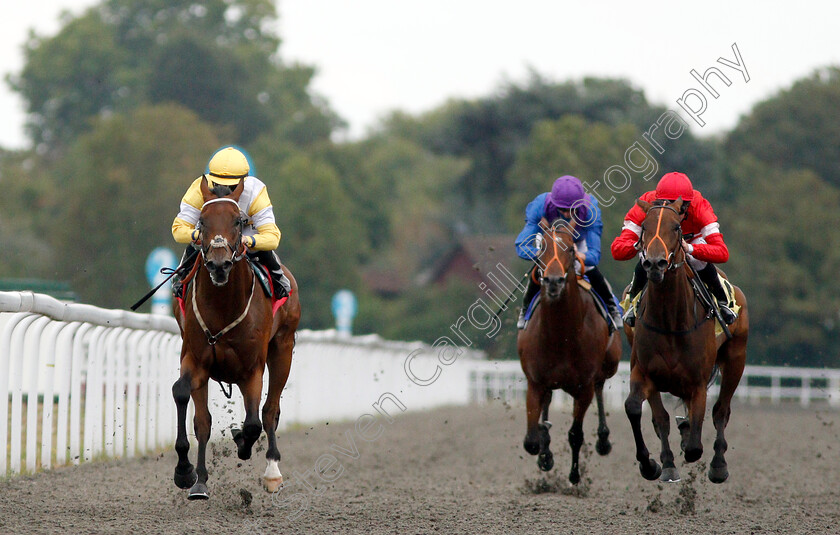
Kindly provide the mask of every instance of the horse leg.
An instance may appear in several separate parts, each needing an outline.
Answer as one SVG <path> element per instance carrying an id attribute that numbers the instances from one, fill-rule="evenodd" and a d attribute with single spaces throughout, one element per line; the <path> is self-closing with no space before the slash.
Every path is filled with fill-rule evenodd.
<path id="1" fill-rule="evenodd" d="M 689 429 L 684 454 L 686 462 L 694 462 L 701 458 L 703 453 L 702 436 L 702 428 L 706 407 L 706 392 L 705 385 L 701 385 L 697 389 L 692 397 L 687 401 L 688 411 Z"/>
<path id="2" fill-rule="evenodd" d="M 553 393 L 549 388 L 546 393 L 543 400 L 542 413 L 541 421 L 539 425 L 540 441 L 540 449 L 537 462 L 540 470 L 548 472 L 553 468 L 554 464 L 553 454 L 550 450 L 550 436 L 549 431 L 552 425 L 548 419 L 549 409 Z"/>
<path id="3" fill-rule="evenodd" d="M 531 455 L 541 454 L 537 464 L 543 469 L 545 458 L 545 452 L 548 452 L 549 459 L 551 454 L 548 449 L 550 441 L 546 424 L 540 422 L 540 416 L 546 412 L 546 408 L 545 400 L 548 394 L 550 400 L 550 393 L 551 391 L 540 385 L 529 381 L 527 390 L 526 403 L 527 431 L 523 444 L 525 451 Z"/>
<path id="4" fill-rule="evenodd" d="M 584 440 L 584 434 L 582 425 L 585 414 L 592 400 L 594 393 L 594 388 L 591 386 L 582 392 L 574 399 L 573 418 L 573 422 L 568 434 L 568 439 L 572 452 L 572 462 L 569 477 L 570 482 L 576 485 L 580 481 L 579 458 L 579 453 Z"/>
<path id="5" fill-rule="evenodd" d="M 709 479 L 714 483 L 723 483 L 729 476 L 727 465 L 724 455 L 728 447 L 724 432 L 729 420 L 731 412 L 731 400 L 740 381 L 744 369 L 746 353 L 746 340 L 742 338 L 734 338 L 726 344 L 733 344 L 733 346 L 725 348 L 730 352 L 731 358 L 720 364 L 721 376 L 721 387 L 719 397 L 713 408 L 713 422 L 717 433 L 714 448 L 715 453 L 711 462 L 708 474 Z"/>
<path id="6" fill-rule="evenodd" d="M 612 446 L 609 440 L 609 436 L 610 432 L 606 422 L 605 412 L 603 398 L 603 392 L 604 382 L 600 382 L 595 387 L 595 396 L 598 413 L 599 424 L 597 432 L 598 438 L 596 445 L 596 449 L 597 453 L 603 456 L 608 454 L 611 452 Z"/>
<path id="7" fill-rule="evenodd" d="M 283 478 L 279 468 L 281 457 L 277 444 L 275 433 L 279 422 L 280 412 L 280 397 L 289 375 L 294 344 L 294 333 L 285 334 L 281 342 L 277 337 L 273 338 L 269 344 L 267 362 L 269 377 L 269 382 L 267 398 L 262 410 L 262 416 L 263 428 L 266 433 L 268 441 L 268 446 L 266 454 L 267 466 L 263 478 L 264 487 L 269 492 L 275 492 L 283 482 Z"/>
<path id="8" fill-rule="evenodd" d="M 625 411 L 633 431 L 636 448 L 636 458 L 639 463 L 640 471 L 643 477 L 648 480 L 656 480 L 661 474 L 661 468 L 658 463 L 651 458 L 648 450 L 645 444 L 641 429 L 642 405 L 646 397 L 645 388 L 645 382 L 636 366 L 631 370 L 630 392 L 625 402 Z"/>
<path id="9" fill-rule="evenodd" d="M 188 454 L 190 446 L 186 431 L 186 418 L 191 389 L 191 373 L 188 368 L 182 364 L 182 370 L 180 378 L 173 385 L 172 390 L 177 412 L 177 434 L 175 444 L 175 449 L 178 456 L 178 461 L 174 474 L 174 482 L 180 489 L 188 489 L 198 480 L 194 467 L 190 462 Z"/>
<path id="10" fill-rule="evenodd" d="M 212 418 L 208 406 L 208 383 L 205 381 L 203 385 L 192 392 L 192 397 L 195 408 L 194 427 L 198 444 L 196 468 L 197 480 L 190 490 L 188 497 L 189 500 L 205 499 L 209 499 L 209 493 L 206 485 L 208 477 L 208 473 L 206 467 L 206 447 L 209 440 L 212 422 Z"/>
<path id="11" fill-rule="evenodd" d="M 680 481 L 680 476 L 674 462 L 674 455 L 669 443 L 670 425 L 669 416 L 662 402 L 660 392 L 654 392 L 647 398 L 651 408 L 653 426 L 661 442 L 661 447 L 660 460 L 662 464 L 662 473 L 659 479 L 664 482 L 676 482 Z"/>
<path id="12" fill-rule="evenodd" d="M 250 459 L 253 445 L 258 439 L 262 431 L 262 427 L 259 416 L 259 405 L 261 396 L 263 368 L 258 368 L 249 379 L 238 385 L 242 393 L 245 407 L 245 419 L 242 429 L 236 429 L 232 430 L 233 438 L 238 448 L 238 457 L 243 460 Z"/>

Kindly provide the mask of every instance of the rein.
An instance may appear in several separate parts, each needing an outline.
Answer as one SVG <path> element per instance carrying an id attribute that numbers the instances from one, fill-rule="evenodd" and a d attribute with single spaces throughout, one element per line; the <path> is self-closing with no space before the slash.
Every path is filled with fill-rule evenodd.
<path id="1" fill-rule="evenodd" d="M 197 282 L 192 283 L 192 291 L 191 300 L 196 319 L 202 329 L 213 352 L 214 360 L 216 356 L 215 346 L 219 339 L 242 322 L 247 316 L 250 310 L 256 287 L 256 275 L 252 275 L 252 286 L 248 301 L 242 314 L 216 334 L 212 334 L 201 314 L 196 299 L 196 290 Z M 231 246 L 227 239 L 219 235 L 215 236 L 209 243 L 206 249 L 202 245 L 201 252 L 203 263 L 207 263 L 205 253 L 211 249 L 226 248 L 231 252 L 231 261 L 235 264 L 247 256 L 247 248 L 242 246 L 242 252 L 238 254 L 237 252 L 242 244 L 242 234 L 241 229 L 235 246 Z M 230 198 L 221 197 L 206 201 L 202 206 L 201 210 L 211 204 L 221 202 L 232 202 L 239 208 L 238 202 Z M 229 385 L 229 390 L 225 391 L 224 387 L 220 381 L 223 393 L 229 400 L 232 395 L 232 385 Z M 190 275 L 194 277 L 197 272 L 198 261 Z"/>
<path id="2" fill-rule="evenodd" d="M 697 320 L 694 326 L 689 329 L 681 330 L 675 330 L 665 329 L 652 325 L 644 320 L 644 313 L 648 307 L 646 305 L 645 310 L 640 310 L 638 316 L 639 323 L 647 329 L 658 334 L 671 335 L 687 335 L 694 332 L 713 316 L 714 307 L 709 307 L 709 312 L 701 319 Z M 702 297 L 698 292 L 698 290 L 692 282 L 692 287 L 694 290 L 693 309 L 695 318 L 698 318 L 697 309 L 697 305 L 698 301 L 706 307 Z"/>
<path id="3" fill-rule="evenodd" d="M 249 312 L 255 291 L 256 277 L 252 276 L 252 286 L 248 302 L 242 314 L 227 326 L 217 333 L 213 335 L 206 324 L 198 308 L 196 300 L 196 289 L 197 284 L 192 284 L 192 305 L 197 321 L 207 337 L 209 345 L 213 348 L 215 357 L 215 345 L 222 336 L 234 328 L 242 322 Z"/>

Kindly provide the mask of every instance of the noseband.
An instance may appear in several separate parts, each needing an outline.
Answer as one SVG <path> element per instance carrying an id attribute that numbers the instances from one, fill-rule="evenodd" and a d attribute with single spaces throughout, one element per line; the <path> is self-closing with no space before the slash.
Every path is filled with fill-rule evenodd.
<path id="1" fill-rule="evenodd" d="M 674 263 L 676 251 L 670 251 L 668 246 L 660 235 L 662 216 L 664 212 L 660 212 L 657 224 L 656 233 L 652 239 L 651 243 L 656 240 L 660 241 L 668 254 L 668 265 L 666 270 L 674 270 L 679 268 L 685 263 L 685 256 L 682 262 Z M 679 212 L 671 206 L 667 205 L 653 205 L 648 210 L 648 214 L 651 210 L 658 209 L 667 209 L 672 211 L 679 216 Z M 645 246 L 641 235 L 638 242 L 641 244 L 641 251 L 643 260 L 647 258 L 647 250 L 650 245 Z M 678 233 L 678 248 L 682 250 L 682 229 L 680 226 Z"/>
<path id="2" fill-rule="evenodd" d="M 550 237 L 555 243 L 555 248 L 553 257 L 549 259 L 547 263 L 545 263 L 541 269 L 543 276 L 539 278 L 541 282 L 545 282 L 544 275 L 545 271 L 549 266 L 555 262 L 559 264 L 564 280 L 568 272 L 565 266 L 559 257 L 558 248 L 560 246 L 560 242 L 553 236 L 556 234 L 566 234 L 572 238 L 572 248 L 574 248 L 574 234 L 565 229 L 556 230 L 552 228 L 550 231 L 551 236 Z M 583 265 L 583 261 L 581 258 L 581 265 Z"/>
<path id="3" fill-rule="evenodd" d="M 202 259 L 205 264 L 207 263 L 206 254 L 212 249 L 226 248 L 230 253 L 230 259 L 234 264 L 246 256 L 246 250 L 242 245 L 242 231 L 241 226 L 242 220 L 240 217 L 239 224 L 239 233 L 235 245 L 231 245 L 222 235 L 217 235 L 205 245 L 203 239 L 201 250 Z M 232 199 L 223 197 L 206 201 L 202 206 L 202 212 L 207 205 L 219 202 L 230 202 L 235 204 L 239 208 L 238 202 Z M 241 253 L 237 252 L 241 249 Z"/>

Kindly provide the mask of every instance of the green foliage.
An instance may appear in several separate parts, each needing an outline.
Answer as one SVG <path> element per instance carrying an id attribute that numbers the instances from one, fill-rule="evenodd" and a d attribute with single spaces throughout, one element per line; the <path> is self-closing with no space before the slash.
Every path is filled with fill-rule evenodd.
<path id="1" fill-rule="evenodd" d="M 649 104 L 640 90 L 633 88 L 626 80 L 590 78 L 562 83 L 553 83 L 533 72 L 525 84 L 507 83 L 491 96 L 471 101 L 454 100 L 416 119 L 401 113 L 394 113 L 383 125 L 383 132 L 412 139 L 437 154 L 455 155 L 472 163 L 453 186 L 450 196 L 463 222 L 472 230 L 501 232 L 506 228 L 505 217 L 499 217 L 499 207 L 504 206 L 512 196 L 518 195 L 506 178 L 520 151 L 527 146 L 537 124 L 546 121 L 555 121 L 568 116 L 580 116 L 587 122 L 601 123 L 613 127 L 632 124 L 639 133 L 647 131 L 666 110 Z M 677 140 L 665 140 L 660 132 L 657 137 L 665 150 L 657 157 L 663 171 L 678 169 L 701 179 L 701 183 L 717 183 L 711 142 L 697 140 L 688 130 Z M 635 140 L 628 140 L 626 145 L 611 148 L 611 152 L 619 151 L 619 159 L 612 159 L 607 167 L 591 170 L 592 177 L 600 177 L 610 165 L 623 162 L 623 154 Z M 565 172 L 572 174 L 579 171 L 554 169 L 548 175 Z"/>
<path id="2" fill-rule="evenodd" d="M 354 214 L 352 202 L 342 188 L 339 176 L 331 166 L 302 152 L 290 152 L 279 155 L 266 151 L 262 145 L 252 152 L 252 156 L 264 171 L 261 175 L 269 190 L 277 223 L 282 233 L 278 254 L 283 262 L 291 269 L 299 285 L 303 316 L 302 322 L 308 328 L 327 328 L 333 324 L 330 306 L 332 295 L 340 288 L 358 288 L 358 260 L 366 253 L 368 246 L 362 226 Z"/>
<path id="3" fill-rule="evenodd" d="M 4 252 L 0 257 L 0 278 L 38 278 L 53 279 L 58 278 L 58 272 L 54 269 L 55 259 L 48 242 L 52 227 L 44 220 L 54 197 L 50 178 L 45 165 L 37 165 L 38 157 L 29 153 L 17 153 L 1 152 L 0 157 L 0 187 L 4 193 L 0 197 L 0 247 Z"/>
<path id="4" fill-rule="evenodd" d="M 353 289 L 361 300 L 356 332 L 377 332 L 388 338 L 431 341 L 451 334 L 450 328 L 482 294 L 473 282 L 451 280 L 444 286 L 411 286 L 461 233 L 488 234 L 519 231 L 525 205 L 563 173 L 598 181 L 610 166 L 623 163 L 625 151 L 642 138 L 668 109 L 647 102 L 644 93 L 625 80 L 593 78 L 555 83 L 534 73 L 523 83 L 507 83 L 482 99 L 452 100 L 418 117 L 395 111 L 368 139 L 338 145 L 329 138 L 342 121 L 310 89 L 314 67 L 284 64 L 279 53 L 281 38 L 272 31 L 278 15 L 272 0 L 104 0 L 78 17 L 67 17 L 55 36 L 32 36 L 26 46 L 24 69 L 7 80 L 26 102 L 33 151 L 0 154 L 0 244 L 6 252 L 0 260 L 0 277 L 39 277 L 70 281 L 85 302 L 123 309 L 148 290 L 143 267 L 148 251 L 163 244 L 181 252 L 171 239 L 170 225 L 184 191 L 219 145 L 233 143 L 246 147 L 269 190 L 283 237 L 278 253 L 296 275 L 303 304 L 303 328 L 332 327 L 330 299 L 339 288 Z M 714 204 L 732 255 L 726 271 L 748 296 L 751 316 L 750 362 L 840 366 L 840 354 L 830 344 L 840 326 L 836 277 L 840 263 L 840 152 L 840 128 L 833 119 L 840 106 L 840 67 L 820 71 L 755 107 L 724 140 L 697 139 L 687 130 L 675 141 L 653 133 L 665 151 L 655 154 L 661 173 L 682 170 Z M 631 265 L 612 262 L 607 251 L 635 197 L 655 186 L 634 173 L 632 185 L 603 210 L 602 269 L 618 291 L 630 277 Z M 497 357 L 515 358 L 515 309 L 502 313 L 503 331 L 492 339 L 472 330 L 473 343 Z M 361 274 L 370 269 L 397 274 L 409 286 L 398 297 L 381 298 L 365 287 Z"/>
<path id="5" fill-rule="evenodd" d="M 840 324 L 840 289 L 835 281 L 840 268 L 840 191 L 820 179 L 810 171 L 783 171 L 745 156 L 732 167 L 733 180 L 740 186 L 738 200 L 720 210 L 721 225 L 731 252 L 730 261 L 723 266 L 732 281 L 743 289 L 747 297 L 751 319 L 749 353 L 751 362 L 760 363 L 840 367 L 840 358 L 834 344 Z"/>
<path id="6" fill-rule="evenodd" d="M 59 171 L 62 181 L 56 185 L 53 212 L 44 214 L 52 224 L 50 235 L 61 279 L 69 280 L 85 302 L 112 308 L 127 308 L 149 289 L 143 269 L 146 257 L 154 247 L 166 246 L 177 250 L 179 257 L 182 247 L 173 243 L 170 228 L 181 198 L 192 180 L 204 170 L 196 162 L 203 162 L 220 144 L 212 126 L 203 123 L 191 112 L 175 106 L 141 107 L 129 114 L 119 114 L 97 121 L 90 133 L 80 137 L 68 152 Z"/>
<path id="7" fill-rule="evenodd" d="M 77 18 L 69 20 L 54 37 L 32 37 L 25 50 L 26 64 L 20 75 L 10 78 L 11 86 L 27 101 L 29 134 L 42 151 L 54 152 L 71 143 L 75 137 L 88 131 L 94 118 L 103 114 L 128 111 L 142 105 L 176 103 L 194 111 L 203 121 L 230 128 L 229 141 L 243 144 L 253 141 L 261 134 L 270 133 L 277 138 L 303 144 L 326 138 L 340 121 L 328 108 L 314 101 L 307 88 L 315 71 L 311 67 L 282 65 L 276 54 L 280 39 L 269 30 L 277 14 L 270 0 L 213 0 L 199 4 L 191 1 L 133 0 L 108 0 Z"/>
<path id="8" fill-rule="evenodd" d="M 801 169 L 811 169 L 824 179 L 835 186 L 840 186 L 840 125 L 836 119 L 836 112 L 840 107 L 840 67 L 831 67 L 816 71 L 810 76 L 794 83 L 792 87 L 757 105 L 737 126 L 728 136 L 726 146 L 729 158 L 736 158 L 745 153 L 752 154 L 758 159 L 775 167 L 792 170 Z"/>

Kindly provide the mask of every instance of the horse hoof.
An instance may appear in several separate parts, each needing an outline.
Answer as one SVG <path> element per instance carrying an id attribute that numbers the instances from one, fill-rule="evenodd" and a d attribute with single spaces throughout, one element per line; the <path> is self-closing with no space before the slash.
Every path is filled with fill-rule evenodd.
<path id="1" fill-rule="evenodd" d="M 189 471 L 182 473 L 179 472 L 177 466 L 174 474 L 174 481 L 177 487 L 181 489 L 189 489 L 196 483 L 197 479 L 197 475 L 193 466 L 190 466 Z"/>
<path id="2" fill-rule="evenodd" d="M 717 467 L 711 466 L 708 473 L 709 480 L 714 483 L 719 484 L 724 482 L 728 479 L 729 475 L 728 470 L 726 465 Z"/>
<path id="3" fill-rule="evenodd" d="M 189 500 L 205 500 L 209 499 L 209 493 L 207 488 L 205 484 L 201 483 L 195 483 L 190 490 L 188 497 Z"/>
<path id="4" fill-rule="evenodd" d="M 569 475 L 569 480 L 572 485 L 577 485 L 580 481 L 580 472 L 577 470 L 572 470 Z"/>
<path id="5" fill-rule="evenodd" d="M 554 464 L 553 454 L 549 451 L 540 454 L 538 458 L 537 464 L 540 470 L 546 472 L 550 471 L 553 468 Z"/>
<path id="6" fill-rule="evenodd" d="M 596 443 L 596 450 L 599 455 L 604 456 L 608 455 L 612 451 L 612 447 L 611 443 L 606 439 L 602 441 L 599 439 Z"/>
<path id="7" fill-rule="evenodd" d="M 526 452 L 530 455 L 536 455 L 540 452 L 540 448 L 539 439 L 533 438 L 526 436 L 523 442 L 523 446 Z"/>
<path id="8" fill-rule="evenodd" d="M 642 476 L 647 480 L 653 481 L 659 478 L 662 472 L 660 465 L 656 461 L 649 459 L 647 464 L 640 462 L 640 471 Z"/>
<path id="9" fill-rule="evenodd" d="M 679 473 L 676 467 L 668 467 L 662 469 L 662 472 L 659 478 L 659 481 L 668 483 L 677 482 L 681 480 Z"/>
<path id="10" fill-rule="evenodd" d="M 279 462 L 272 459 L 268 461 L 263 477 L 263 485 L 267 492 L 272 493 L 276 492 L 283 484 L 283 478 L 279 468 Z"/>
<path id="11" fill-rule="evenodd" d="M 263 485 L 266 491 L 270 493 L 278 492 L 276 491 L 283 486 L 283 477 L 281 476 L 276 478 L 263 478 Z"/>
<path id="12" fill-rule="evenodd" d="M 685 461 L 689 463 L 694 462 L 698 460 L 702 457 L 703 451 L 703 447 L 697 448 L 687 448 L 685 451 Z"/>

